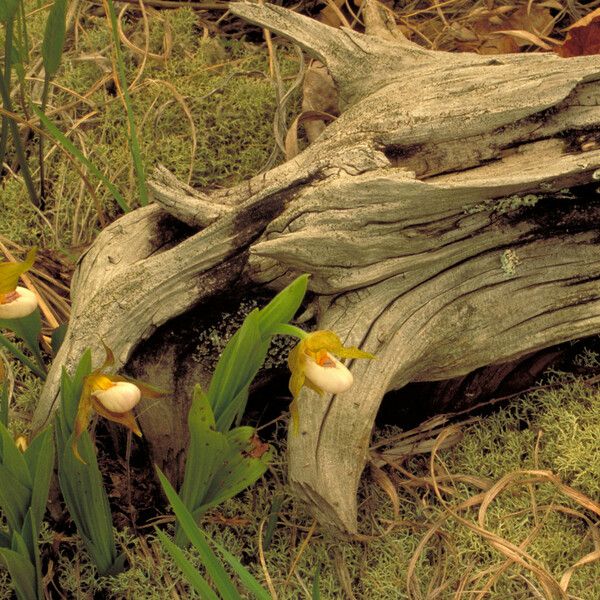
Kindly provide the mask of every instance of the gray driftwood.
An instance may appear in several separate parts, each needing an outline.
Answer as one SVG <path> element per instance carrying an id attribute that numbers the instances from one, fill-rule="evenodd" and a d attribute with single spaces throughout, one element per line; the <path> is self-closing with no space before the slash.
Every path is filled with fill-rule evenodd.
<path id="1" fill-rule="evenodd" d="M 82 259 L 73 286 L 73 314 L 67 338 L 53 366 L 34 420 L 38 427 L 46 422 L 56 405 L 60 366 L 72 368 L 86 346 L 93 347 L 95 360 L 101 361 L 100 339 L 114 349 L 119 365 L 124 365 L 136 345 L 162 323 L 187 310 L 239 278 L 278 289 L 302 272 L 312 273 L 310 287 L 318 295 L 319 327 L 334 329 L 346 342 L 377 354 L 378 360 L 352 362 L 356 385 L 343 395 L 319 397 L 307 391 L 300 400 L 300 432 L 289 437 L 289 481 L 299 496 L 308 501 L 322 522 L 349 533 L 356 532 L 356 490 L 366 459 L 372 424 L 384 393 L 412 381 L 450 378 L 566 340 L 600 332 L 600 198 L 590 185 L 588 198 L 558 192 L 592 182 L 600 163 L 600 149 L 580 137 L 600 127 L 600 56 L 565 59 L 549 54 L 486 56 L 428 51 L 388 31 L 378 37 L 334 29 L 276 6 L 234 3 L 232 13 L 292 40 L 328 67 L 338 88 L 342 114 L 310 147 L 289 162 L 232 189 L 205 194 L 191 189 L 160 168 L 151 183 L 155 204 L 125 215 L 105 230 Z M 387 31 L 374 4 L 367 5 L 370 31 Z"/>

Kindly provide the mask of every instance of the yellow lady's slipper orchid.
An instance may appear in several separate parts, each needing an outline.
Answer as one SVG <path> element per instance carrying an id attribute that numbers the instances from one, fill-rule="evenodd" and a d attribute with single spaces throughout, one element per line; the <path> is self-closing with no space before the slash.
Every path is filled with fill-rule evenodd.
<path id="1" fill-rule="evenodd" d="M 297 428 L 298 418 L 297 399 L 303 386 L 306 386 L 320 394 L 327 392 L 334 394 L 343 392 L 350 388 L 353 382 L 353 377 L 351 373 L 336 357 L 345 358 L 361 358 L 372 359 L 376 357 L 368 352 L 362 351 L 355 347 L 344 347 L 337 335 L 331 331 L 324 330 L 308 334 L 293 348 L 288 357 L 288 365 L 291 371 L 289 386 L 293 399 L 291 406 L 291 411 L 294 428 Z"/>
<path id="2" fill-rule="evenodd" d="M 159 398 L 165 393 L 139 381 L 121 376 L 105 374 L 105 370 L 114 365 L 114 356 L 111 350 L 105 344 L 106 358 L 101 367 L 93 371 L 84 378 L 82 392 L 75 421 L 72 448 L 74 454 L 80 461 L 84 462 L 79 454 L 77 444 L 80 436 L 87 429 L 92 411 L 109 420 L 123 425 L 141 438 L 142 434 L 137 423 L 132 409 L 138 404 L 142 397 L 153 398 Z"/>
<path id="3" fill-rule="evenodd" d="M 24 262 L 4 262 L 0 263 L 0 319 L 15 319 L 24 317 L 32 313 L 37 308 L 37 299 L 34 293 L 26 288 L 18 286 L 19 277 L 33 266 L 37 252 L 37 248 L 32 248 L 28 253 Z"/>

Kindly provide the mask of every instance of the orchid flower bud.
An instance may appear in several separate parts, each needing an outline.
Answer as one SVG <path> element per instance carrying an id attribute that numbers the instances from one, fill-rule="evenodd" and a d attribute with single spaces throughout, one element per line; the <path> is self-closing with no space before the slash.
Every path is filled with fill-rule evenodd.
<path id="1" fill-rule="evenodd" d="M 25 317 L 34 312 L 38 304 L 36 295 L 27 288 L 17 287 L 15 290 L 6 294 L 0 294 L 0 319 L 16 319 Z"/>

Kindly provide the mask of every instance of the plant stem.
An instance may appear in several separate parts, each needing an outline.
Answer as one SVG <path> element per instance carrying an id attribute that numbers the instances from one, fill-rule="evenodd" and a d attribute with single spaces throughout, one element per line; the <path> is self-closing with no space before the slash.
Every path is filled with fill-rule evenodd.
<path id="1" fill-rule="evenodd" d="M 45 203 L 45 180 L 44 157 L 44 137 L 41 133 L 39 136 L 39 143 L 38 147 L 39 151 L 39 170 L 40 175 L 39 188 L 41 208 L 43 210 Z M 44 77 L 44 81 L 41 99 L 41 111 L 45 113 L 48 98 L 50 78 L 47 72 Z M 43 123 L 40 123 L 40 128 L 43 128 Z"/>
<path id="2" fill-rule="evenodd" d="M 295 337 L 301 340 L 306 338 L 309 334 L 303 330 L 295 326 L 288 324 L 283 324 L 283 323 L 275 326 L 271 331 L 275 334 L 282 335 L 286 335 Z"/>
<path id="3" fill-rule="evenodd" d="M 5 37 L 5 45 L 4 49 L 5 65 L 4 72 L 1 77 L 6 88 L 10 90 L 12 60 L 12 43 L 14 24 L 14 18 L 8 20 L 5 26 L 6 30 Z M 0 170 L 1 172 L 5 157 L 8 138 L 9 118 L 3 114 L 0 137 Z"/>
<path id="4" fill-rule="evenodd" d="M 18 160 L 25 183 L 31 200 L 34 205 L 39 208 L 40 205 L 27 162 L 27 160 L 20 137 L 17 123 L 13 119 L 9 119 L 9 124 L 13 138 L 13 142 Z M 0 77 L 0 94 L 5 109 L 12 112 L 12 105 L 9 92 L 6 85 L 4 78 Z"/>

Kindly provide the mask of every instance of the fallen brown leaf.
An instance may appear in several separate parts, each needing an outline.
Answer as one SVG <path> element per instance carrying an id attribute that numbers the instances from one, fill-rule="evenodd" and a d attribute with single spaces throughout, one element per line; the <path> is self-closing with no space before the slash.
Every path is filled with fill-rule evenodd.
<path id="1" fill-rule="evenodd" d="M 569 27 L 567 36 L 563 44 L 555 48 L 556 53 L 565 58 L 588 55 L 600 54 L 600 7 L 574 23 Z"/>

